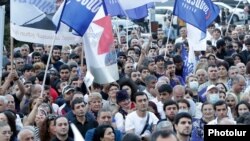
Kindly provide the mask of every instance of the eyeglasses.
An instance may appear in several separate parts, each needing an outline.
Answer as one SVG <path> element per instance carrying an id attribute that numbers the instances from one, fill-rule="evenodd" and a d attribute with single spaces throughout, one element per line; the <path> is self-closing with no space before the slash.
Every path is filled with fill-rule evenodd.
<path id="1" fill-rule="evenodd" d="M 50 114 L 47 116 L 48 120 L 51 120 L 49 121 L 54 120 L 58 117 L 58 116 L 54 114 Z"/>

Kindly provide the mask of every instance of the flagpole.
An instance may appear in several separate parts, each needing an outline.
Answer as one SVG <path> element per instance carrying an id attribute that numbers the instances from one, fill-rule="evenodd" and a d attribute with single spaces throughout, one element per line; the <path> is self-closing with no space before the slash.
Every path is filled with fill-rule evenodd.
<path id="1" fill-rule="evenodd" d="M 167 37 L 168 35 L 167 39 L 167 43 L 165 44 L 168 44 L 169 43 L 170 33 L 173 20 L 174 15 L 172 14 L 174 13 L 172 13 L 170 22 L 169 27 L 170 28 L 168 32 L 168 33 Z M 165 51 L 164 56 L 168 55 L 167 54 L 166 48 Z"/>
<path id="2" fill-rule="evenodd" d="M 14 62 L 13 55 L 13 51 L 14 41 L 13 37 L 10 37 L 10 52 L 11 66 L 11 72 L 13 72 L 13 62 L 14 64 L 13 60 Z"/>
<path id="3" fill-rule="evenodd" d="M 237 4 L 232 13 L 232 15 L 231 15 L 229 20 L 228 23 L 226 31 L 227 34 L 228 32 L 228 31 L 230 24 L 235 12 L 236 12 L 236 10 L 242 1 L 243 0 L 239 0 L 238 4 Z"/>
<path id="4" fill-rule="evenodd" d="M 2 33 L 0 39 L 0 55 L 3 56 L 3 51 L 4 41 L 3 43 L 4 39 L 4 30 L 5 16 L 5 6 L 0 6 L 1 13 L 0 18 L 0 33 Z M 0 59 L 0 85 L 1 87 L 2 79 L 2 71 L 3 65 L 2 67 L 3 63 L 3 61 L 4 60 Z"/>
<path id="5" fill-rule="evenodd" d="M 56 35 L 57 35 L 55 32 L 53 37 L 51 46 L 48 58 L 48 61 L 47 62 L 45 71 L 42 85 L 42 90 L 40 96 L 41 98 L 43 96 L 45 81 L 46 81 L 47 73 L 49 66 L 51 58 L 54 45 L 56 39 Z"/>

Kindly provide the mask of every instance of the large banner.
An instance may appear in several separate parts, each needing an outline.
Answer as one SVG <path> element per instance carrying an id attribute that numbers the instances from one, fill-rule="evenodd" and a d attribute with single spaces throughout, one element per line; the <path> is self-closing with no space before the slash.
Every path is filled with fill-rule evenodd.
<path id="1" fill-rule="evenodd" d="M 2 58 L 3 54 L 3 49 L 4 43 L 3 45 L 4 37 L 4 25 L 5 21 L 4 23 L 5 19 L 5 6 L 0 6 L 0 55 Z M 3 60 L 4 59 L 0 58 L 0 80 L 2 76 L 2 66 Z"/>
<path id="2" fill-rule="evenodd" d="M 21 41 L 37 43 L 46 44 L 52 44 L 53 38 L 54 37 L 57 24 L 52 21 L 52 19 L 60 13 L 58 9 L 59 8 L 63 1 L 64 0 L 31 0 L 33 1 L 27 0 L 11 0 L 11 36 L 16 39 Z M 82 42 L 80 37 L 76 36 L 71 33 L 71 29 L 67 30 L 69 31 L 62 32 L 58 32 L 56 36 L 55 43 L 53 44 L 58 45 L 62 45 L 73 44 L 77 43 Z"/>

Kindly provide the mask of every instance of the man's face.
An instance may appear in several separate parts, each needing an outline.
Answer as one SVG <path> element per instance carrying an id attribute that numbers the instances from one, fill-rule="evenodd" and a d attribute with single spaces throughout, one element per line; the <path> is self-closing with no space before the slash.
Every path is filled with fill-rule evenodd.
<path id="1" fill-rule="evenodd" d="M 61 52 L 60 50 L 53 50 L 52 57 L 54 61 L 59 61 L 60 60 Z"/>
<path id="2" fill-rule="evenodd" d="M 136 106 L 137 110 L 144 112 L 147 111 L 148 107 L 148 99 L 146 95 L 139 95 L 141 96 L 137 96 L 136 99 Z"/>
<path id="3" fill-rule="evenodd" d="M 23 59 L 22 58 L 18 58 L 15 60 L 16 64 L 16 68 L 19 69 L 23 68 L 24 64 L 25 64 Z"/>
<path id="4" fill-rule="evenodd" d="M 239 73 L 244 76 L 246 72 L 246 67 L 244 63 L 239 63 L 236 65 L 239 69 Z"/>
<path id="5" fill-rule="evenodd" d="M 112 113 L 110 112 L 101 112 L 97 120 L 98 120 L 99 125 L 111 125 L 112 121 Z"/>
<path id="6" fill-rule="evenodd" d="M 134 50 L 129 50 L 128 52 L 128 56 L 132 57 L 134 60 L 136 55 Z"/>
<path id="7" fill-rule="evenodd" d="M 218 78 L 218 68 L 216 67 L 209 67 L 208 70 L 208 78 L 211 80 L 217 80 Z"/>
<path id="8" fill-rule="evenodd" d="M 169 71 L 170 76 L 174 76 L 175 75 L 175 71 L 176 67 L 175 69 L 175 64 L 172 64 L 167 66 L 167 70 Z"/>
<path id="9" fill-rule="evenodd" d="M 171 94 L 167 92 L 161 92 L 163 93 L 159 93 L 159 97 L 161 102 L 164 103 L 166 101 L 171 99 L 172 95 L 172 92 Z"/>
<path id="10" fill-rule="evenodd" d="M 29 53 L 29 47 L 22 47 L 20 51 L 20 52 L 22 56 L 23 57 L 27 57 Z"/>
<path id="11" fill-rule="evenodd" d="M 207 79 L 206 74 L 206 72 L 204 71 L 197 71 L 196 76 L 197 74 L 199 84 L 201 84 L 205 83 Z"/>
<path id="12" fill-rule="evenodd" d="M 68 121 L 65 117 L 61 117 L 57 119 L 56 118 L 56 123 L 55 127 L 56 133 L 57 134 L 60 136 L 64 136 L 68 134 L 69 126 Z"/>
<path id="13" fill-rule="evenodd" d="M 132 72 L 133 68 L 133 63 L 126 63 L 125 66 L 124 71 L 126 74 L 130 74 Z"/>
<path id="14" fill-rule="evenodd" d="M 63 52 L 62 50 L 61 57 L 64 61 L 68 61 L 70 52 L 69 50 L 64 50 Z"/>
<path id="15" fill-rule="evenodd" d="M 33 63 L 40 62 L 41 62 L 41 56 L 34 56 L 33 59 Z"/>
<path id="16" fill-rule="evenodd" d="M 141 78 L 141 75 L 139 71 L 135 71 L 137 72 L 132 72 L 131 75 L 131 79 L 135 82 L 139 82 Z"/>
<path id="17" fill-rule="evenodd" d="M 67 101 L 67 102 L 72 100 L 73 92 L 71 89 L 70 91 L 64 94 L 64 100 Z"/>
<path id="18" fill-rule="evenodd" d="M 227 108 L 225 104 L 221 105 L 219 105 L 215 107 L 215 113 L 218 118 L 221 119 L 225 117 L 227 117 Z"/>
<path id="19" fill-rule="evenodd" d="M 151 73 L 156 72 L 157 67 L 156 66 L 155 62 L 150 62 L 148 65 L 148 69 Z"/>
<path id="20" fill-rule="evenodd" d="M 182 117 L 176 125 L 175 123 L 175 128 L 177 132 L 177 134 L 179 134 L 183 136 L 189 136 L 192 130 L 192 123 L 191 119 L 184 117 L 183 118 Z"/>
<path id="21" fill-rule="evenodd" d="M 173 92 L 174 100 L 177 101 L 183 99 L 185 94 L 185 90 L 179 89 L 175 89 Z"/>
<path id="22" fill-rule="evenodd" d="M 146 76 L 150 75 L 150 73 L 148 69 L 143 69 L 141 73 L 141 79 L 144 80 Z"/>
<path id="23" fill-rule="evenodd" d="M 82 101 L 82 103 L 78 103 L 74 105 L 73 113 L 77 116 L 75 117 L 83 117 L 85 114 L 85 105 Z"/>
<path id="24" fill-rule="evenodd" d="M 166 106 L 164 110 L 165 110 L 165 114 L 168 119 L 172 121 L 173 121 L 176 114 L 177 114 L 178 110 L 177 106 L 174 104 L 172 105 L 170 105 Z"/>
<path id="25" fill-rule="evenodd" d="M 159 39 L 163 39 L 164 37 L 164 32 L 162 30 L 158 30 L 160 31 L 157 31 L 157 38 Z"/>
<path id="26" fill-rule="evenodd" d="M 6 95 L 6 97 L 8 101 L 7 108 L 11 110 L 15 111 L 15 104 L 14 97 L 10 95 Z"/>
<path id="27" fill-rule="evenodd" d="M 67 69 L 64 69 L 60 70 L 60 77 L 62 81 L 68 81 L 70 76 L 70 71 Z"/>
<path id="28" fill-rule="evenodd" d="M 10 73 L 11 71 L 11 65 L 7 65 L 7 70 L 6 71 Z M 17 66 L 13 65 L 13 71 L 16 71 L 16 67 Z"/>
<path id="29" fill-rule="evenodd" d="M 38 53 L 42 54 L 44 53 L 44 49 L 41 47 L 35 47 L 34 50 L 34 52 L 40 52 Z"/>
<path id="30" fill-rule="evenodd" d="M 233 85 L 233 89 L 236 93 L 240 93 L 241 92 L 245 89 L 246 83 L 244 80 L 240 80 L 239 82 Z"/>
<path id="31" fill-rule="evenodd" d="M 71 70 L 71 75 L 70 73 L 71 77 L 76 77 L 77 75 L 77 67 L 73 67 Z"/>
<path id="32" fill-rule="evenodd" d="M 239 72 L 238 73 L 238 69 L 233 69 L 229 70 L 229 77 L 232 78 L 236 76 Z"/>

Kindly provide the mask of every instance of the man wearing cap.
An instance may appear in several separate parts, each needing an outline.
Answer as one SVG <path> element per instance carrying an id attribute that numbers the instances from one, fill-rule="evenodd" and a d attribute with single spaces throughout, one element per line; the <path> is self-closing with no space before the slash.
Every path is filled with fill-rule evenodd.
<path id="1" fill-rule="evenodd" d="M 58 115 L 59 114 L 64 115 L 68 112 L 71 111 L 70 101 L 71 101 L 73 95 L 74 89 L 74 88 L 69 85 L 67 85 L 63 88 L 62 93 L 62 95 L 58 97 L 55 103 L 62 106 L 59 107 Z"/>
<path id="2" fill-rule="evenodd" d="M 114 117 L 116 126 L 118 130 L 119 130 L 123 133 L 125 133 L 125 129 L 124 124 L 125 126 L 125 120 L 127 115 L 131 110 L 130 111 L 131 107 L 131 103 L 130 98 L 126 90 L 121 90 L 117 92 L 116 97 L 116 101 L 119 106 L 118 112 L 116 113 Z"/>
<path id="3" fill-rule="evenodd" d="M 210 103 L 214 104 L 218 102 L 220 100 L 219 95 L 219 88 L 214 85 L 209 85 L 211 86 L 208 86 L 206 91 L 204 95 L 202 97 L 203 99 L 205 95 L 205 97 L 204 101 L 208 101 Z M 231 110 L 227 105 L 227 116 L 232 119 L 233 119 L 232 112 L 231 114 Z"/>

